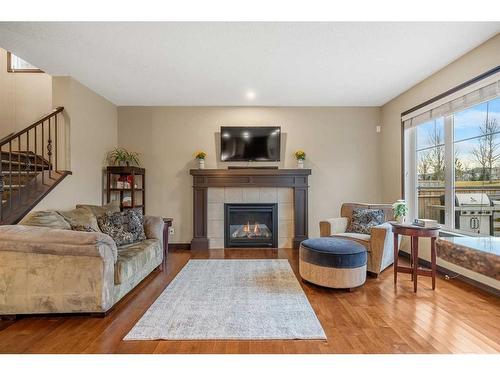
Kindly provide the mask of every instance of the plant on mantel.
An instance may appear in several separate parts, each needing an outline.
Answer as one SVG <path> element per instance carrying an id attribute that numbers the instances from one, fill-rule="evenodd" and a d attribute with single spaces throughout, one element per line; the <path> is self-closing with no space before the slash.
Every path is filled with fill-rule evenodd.
<path id="1" fill-rule="evenodd" d="M 297 161 L 297 166 L 299 169 L 303 169 L 304 167 L 304 162 L 306 157 L 306 153 L 302 150 L 297 150 L 296 152 L 295 150 L 294 156 Z"/>
<path id="2" fill-rule="evenodd" d="M 204 169 L 205 165 L 205 161 L 207 154 L 203 151 L 197 151 L 195 154 L 195 158 L 198 162 L 198 168 L 200 169 Z"/>
<path id="3" fill-rule="evenodd" d="M 114 149 L 107 154 L 107 161 L 109 165 L 116 166 L 132 166 L 130 165 L 141 166 L 139 155 L 138 153 L 129 151 L 121 147 L 119 147 Z"/>

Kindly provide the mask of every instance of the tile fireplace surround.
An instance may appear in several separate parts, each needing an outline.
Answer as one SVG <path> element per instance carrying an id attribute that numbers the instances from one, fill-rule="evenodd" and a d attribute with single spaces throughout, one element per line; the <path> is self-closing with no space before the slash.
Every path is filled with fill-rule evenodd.
<path id="1" fill-rule="evenodd" d="M 293 189 L 289 188 L 242 188 L 208 188 L 207 205 L 207 234 L 210 249 L 219 248 L 224 248 L 224 203 L 278 203 L 278 248 L 293 248 Z"/>
<path id="2" fill-rule="evenodd" d="M 224 203 L 278 203 L 278 248 L 297 248 L 302 240 L 307 239 L 308 217 L 308 177 L 312 171 L 308 169 L 274 169 L 243 168 L 239 169 L 194 169 L 190 171 L 193 178 L 193 239 L 191 243 L 191 250 L 224 248 Z"/>

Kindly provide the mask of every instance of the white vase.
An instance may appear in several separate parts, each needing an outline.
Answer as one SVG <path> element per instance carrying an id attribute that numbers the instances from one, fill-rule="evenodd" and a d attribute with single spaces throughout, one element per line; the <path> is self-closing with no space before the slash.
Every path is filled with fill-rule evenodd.
<path id="1" fill-rule="evenodd" d="M 198 159 L 198 168 L 201 169 L 205 169 L 205 160 L 203 159 Z"/>
<path id="2" fill-rule="evenodd" d="M 398 224 L 404 224 L 406 220 L 405 216 L 398 216 L 396 219 Z"/>
<path id="3" fill-rule="evenodd" d="M 299 159 L 298 161 L 297 159 L 297 168 L 299 169 L 303 169 L 304 167 L 304 160 Z"/>

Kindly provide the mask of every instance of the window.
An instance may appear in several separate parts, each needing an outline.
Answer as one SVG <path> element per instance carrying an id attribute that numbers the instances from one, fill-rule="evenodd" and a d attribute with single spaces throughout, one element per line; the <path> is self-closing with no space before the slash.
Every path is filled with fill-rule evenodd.
<path id="1" fill-rule="evenodd" d="M 490 236 L 500 236 L 500 78 L 498 74 L 491 77 L 478 88 L 477 86 L 442 99 L 431 108 L 423 108 L 404 117 L 405 197 L 409 204 L 411 218 L 435 219 L 447 229 L 471 235 Z"/>
<path id="2" fill-rule="evenodd" d="M 43 73 L 43 71 L 36 67 L 25 61 L 19 57 L 7 51 L 7 71 L 13 73 L 23 73 L 21 72 L 30 73 Z"/>

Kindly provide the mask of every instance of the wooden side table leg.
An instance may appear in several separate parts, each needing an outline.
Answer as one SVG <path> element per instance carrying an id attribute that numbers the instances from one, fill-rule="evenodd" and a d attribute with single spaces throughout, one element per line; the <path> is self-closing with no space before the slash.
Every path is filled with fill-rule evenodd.
<path id="1" fill-rule="evenodd" d="M 412 244 L 413 262 L 413 276 L 414 288 L 414 292 L 417 292 L 417 282 L 418 276 L 417 278 L 418 264 L 418 237 L 414 237 L 412 240 Z"/>
<path id="2" fill-rule="evenodd" d="M 410 268 L 413 268 L 413 263 L 414 265 L 413 258 L 413 252 L 414 242 L 416 239 L 415 237 L 411 236 L 410 239 L 410 258 L 409 260 L 410 264 Z M 411 274 L 411 281 L 415 280 L 414 279 L 414 276 L 412 272 Z"/>
<path id="3" fill-rule="evenodd" d="M 399 245 L 398 240 L 398 234 L 394 233 L 393 238 L 394 236 L 394 284 L 397 284 L 398 262 Z"/>
<path id="4" fill-rule="evenodd" d="M 436 237 L 431 237 L 431 265 L 432 285 L 432 289 L 435 290 L 436 267 L 436 252 L 435 245 Z"/>

